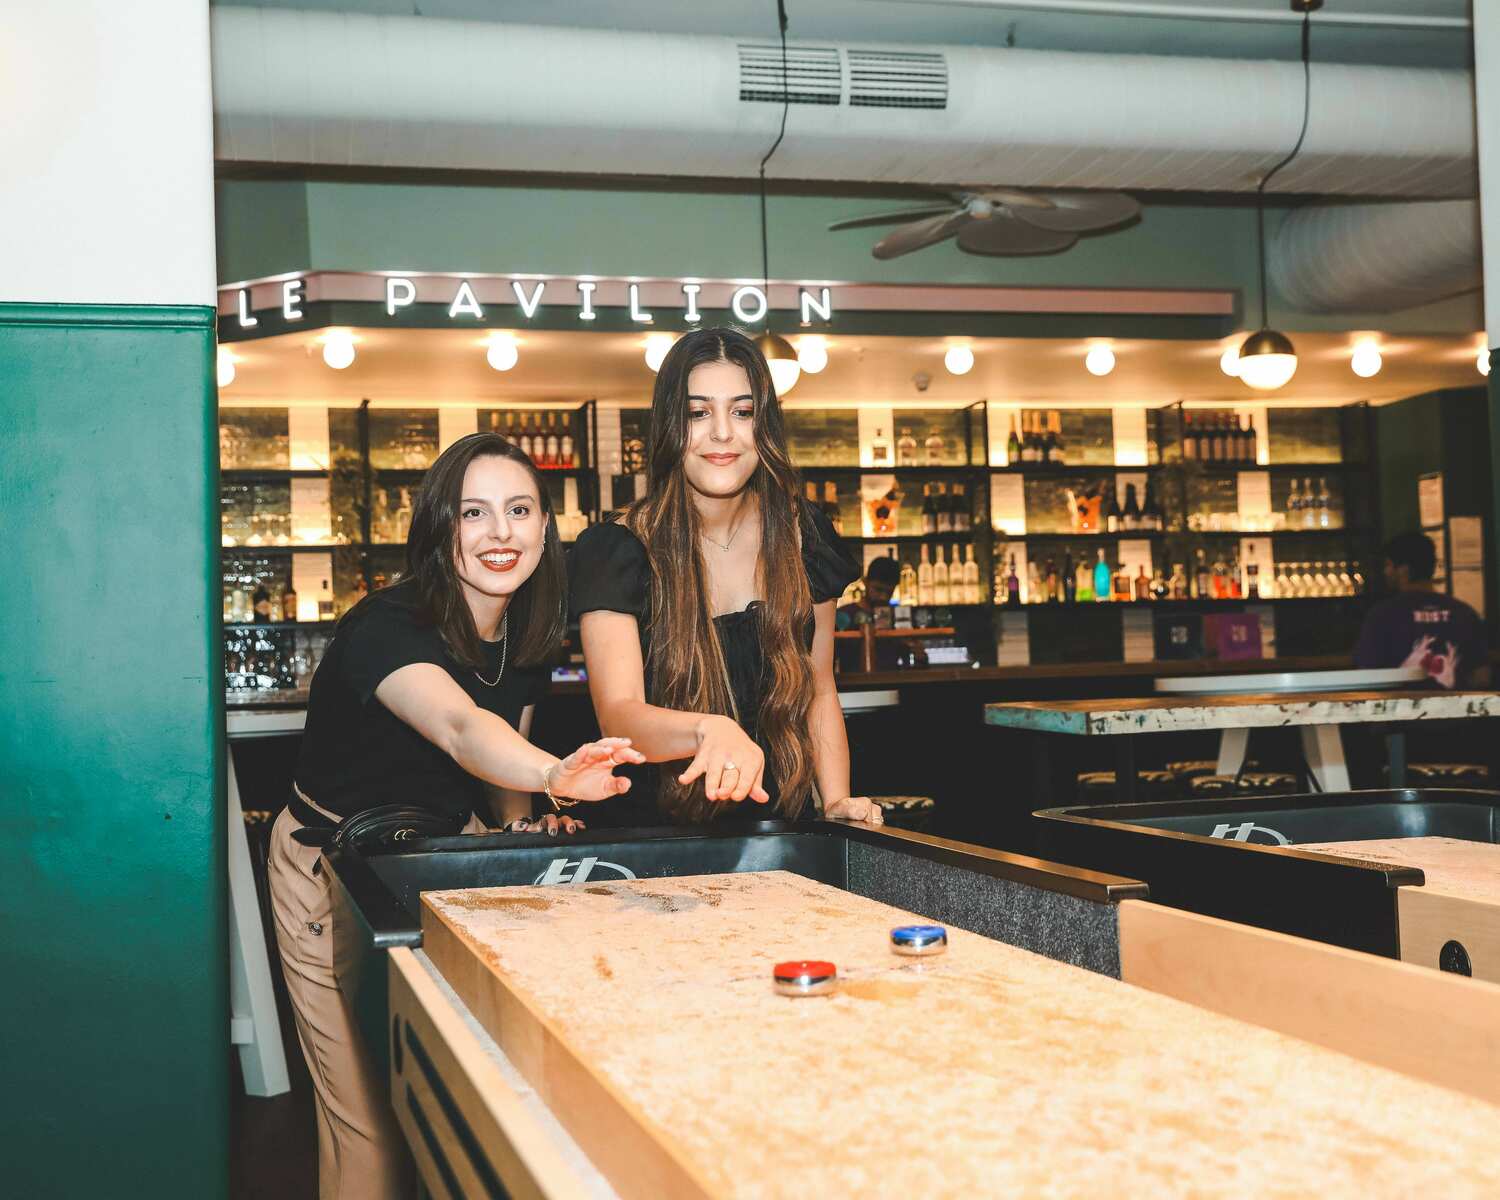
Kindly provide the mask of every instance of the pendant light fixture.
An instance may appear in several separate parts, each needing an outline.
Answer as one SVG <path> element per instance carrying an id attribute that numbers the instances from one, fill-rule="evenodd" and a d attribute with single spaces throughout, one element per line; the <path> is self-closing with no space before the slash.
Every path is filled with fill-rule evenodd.
<path id="1" fill-rule="evenodd" d="M 1292 11 L 1302 13 L 1301 40 L 1301 58 L 1304 74 L 1304 108 L 1300 132 L 1292 150 L 1262 177 L 1257 188 L 1256 210 L 1261 312 L 1260 328 L 1241 344 L 1238 355 L 1238 377 L 1253 389 L 1265 391 L 1277 390 L 1290 381 L 1297 368 L 1298 362 L 1294 346 L 1287 336 L 1269 327 L 1264 218 L 1265 189 L 1272 178 L 1298 155 L 1306 137 L 1310 108 L 1310 14 L 1322 7 L 1323 0 L 1290 0 Z"/>
<path id="2" fill-rule="evenodd" d="M 766 331 L 754 340 L 767 362 L 777 395 L 782 397 L 796 385 L 802 370 L 797 352 L 786 339 L 774 333 L 770 327 L 771 317 L 767 225 L 766 166 L 784 139 L 790 100 L 786 34 L 788 23 L 784 0 L 777 0 L 781 53 L 781 82 L 783 93 L 783 105 L 778 136 L 761 160 L 759 167 L 759 188 L 763 291 L 766 298 Z"/>

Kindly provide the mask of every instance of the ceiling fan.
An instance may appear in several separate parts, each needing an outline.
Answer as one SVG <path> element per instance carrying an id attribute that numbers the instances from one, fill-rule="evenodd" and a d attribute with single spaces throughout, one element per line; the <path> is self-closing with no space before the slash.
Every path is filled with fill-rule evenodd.
<path id="1" fill-rule="evenodd" d="M 1081 234 L 1115 227 L 1135 218 L 1140 212 L 1139 202 L 1125 193 L 1075 191 L 1035 192 L 1004 188 L 949 192 L 949 201 L 892 212 L 844 219 L 830 224 L 829 231 L 906 222 L 875 244 L 872 253 L 876 259 L 891 259 L 954 237 L 962 250 L 979 255 L 1006 256 L 1056 253 L 1072 246 Z"/>

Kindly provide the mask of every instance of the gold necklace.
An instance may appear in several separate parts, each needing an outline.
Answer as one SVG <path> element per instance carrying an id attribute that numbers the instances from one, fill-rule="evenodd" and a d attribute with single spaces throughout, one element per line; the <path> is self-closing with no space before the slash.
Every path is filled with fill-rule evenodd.
<path id="1" fill-rule="evenodd" d="M 498 685 L 501 680 L 505 668 L 508 645 L 507 639 L 508 627 L 508 611 L 503 618 L 500 632 L 501 652 L 501 658 L 498 672 L 494 682 L 486 680 L 476 669 L 474 673 L 477 680 L 485 686 L 493 688 Z"/>
<path id="2" fill-rule="evenodd" d="M 742 513 L 738 524 L 732 528 L 728 539 L 724 544 L 719 542 L 704 530 L 700 530 L 701 536 L 727 553 L 730 549 L 733 541 L 744 524 L 746 515 Z"/>

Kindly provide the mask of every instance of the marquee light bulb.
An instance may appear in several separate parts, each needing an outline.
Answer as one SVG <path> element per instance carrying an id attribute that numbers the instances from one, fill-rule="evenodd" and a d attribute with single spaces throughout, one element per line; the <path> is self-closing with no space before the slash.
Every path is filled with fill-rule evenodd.
<path id="1" fill-rule="evenodd" d="M 828 351 L 825 339 L 810 336 L 799 339 L 797 350 L 797 356 L 802 370 L 812 374 L 820 373 L 828 365 Z"/>
<path id="2" fill-rule="evenodd" d="M 216 373 L 217 377 L 217 387 L 226 388 L 232 384 L 236 377 L 236 362 L 232 354 L 225 348 L 220 348 L 217 353 Z"/>
<path id="3" fill-rule="evenodd" d="M 1351 370 L 1360 378 L 1371 378 L 1381 370 L 1383 359 L 1376 345 L 1372 343 L 1366 342 L 1357 346 L 1352 353 L 1350 361 Z"/>
<path id="4" fill-rule="evenodd" d="M 1092 375 L 1100 377 L 1106 376 L 1112 372 L 1116 364 L 1116 358 L 1111 348 L 1103 345 L 1097 345 L 1089 350 L 1085 359 L 1085 367 Z"/>
<path id="5" fill-rule="evenodd" d="M 1476 367 L 1481 376 L 1487 377 L 1490 372 L 1490 352 L 1488 348 L 1479 350 L 1476 360 Z"/>
<path id="6" fill-rule="evenodd" d="M 486 349 L 486 359 L 490 367 L 497 371 L 504 372 L 516 366 L 519 356 L 518 347 L 515 339 L 508 336 L 501 335 L 492 338 L 488 341 Z"/>
<path id="7" fill-rule="evenodd" d="M 645 354 L 645 362 L 653 373 L 658 372 L 666 355 L 674 343 L 674 338 L 668 334 L 653 334 L 646 339 Z"/>
<path id="8" fill-rule="evenodd" d="M 960 344 L 950 346 L 945 354 L 944 363 L 947 370 L 953 375 L 960 376 L 968 373 L 974 366 L 975 358 L 972 348 L 967 345 Z"/>
<path id="9" fill-rule="evenodd" d="M 356 355 L 354 336 L 346 331 L 330 331 L 323 340 L 322 355 L 326 365 L 335 370 L 342 370 L 348 368 L 354 362 Z"/>

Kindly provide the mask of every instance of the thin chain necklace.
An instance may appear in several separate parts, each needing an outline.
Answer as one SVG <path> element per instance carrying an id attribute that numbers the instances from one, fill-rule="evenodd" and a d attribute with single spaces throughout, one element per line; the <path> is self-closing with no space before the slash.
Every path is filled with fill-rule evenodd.
<path id="1" fill-rule="evenodd" d="M 722 543 L 708 534 L 705 530 L 700 530 L 701 536 L 725 552 L 730 550 L 734 539 L 744 524 L 747 513 L 742 513 L 738 523 L 732 527 L 728 540 Z"/>
<path id="2" fill-rule="evenodd" d="M 501 655 L 499 670 L 494 681 L 488 681 L 475 669 L 474 674 L 481 684 L 492 688 L 498 685 L 501 680 L 505 668 L 508 645 L 507 639 L 508 625 L 508 611 L 503 618 L 500 631 Z"/>

